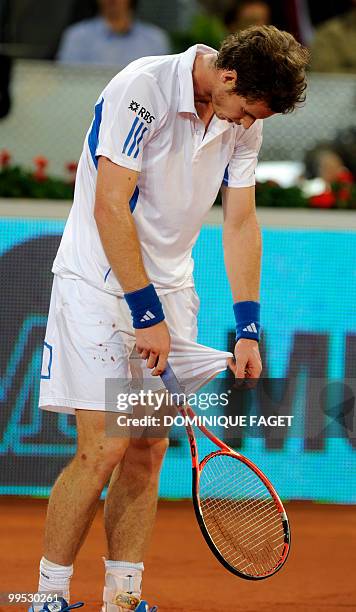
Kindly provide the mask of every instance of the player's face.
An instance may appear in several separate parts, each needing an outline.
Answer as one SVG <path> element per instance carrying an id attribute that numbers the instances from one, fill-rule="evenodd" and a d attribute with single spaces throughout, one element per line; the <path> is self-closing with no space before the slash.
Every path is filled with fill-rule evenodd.
<path id="1" fill-rule="evenodd" d="M 220 119 L 235 123 L 243 126 L 246 130 L 254 123 L 256 119 L 265 119 L 271 116 L 275 113 L 268 108 L 267 104 L 263 101 L 250 101 L 232 91 L 235 85 L 237 77 L 235 71 L 219 71 L 217 80 L 212 91 L 212 103 L 215 115 Z"/>

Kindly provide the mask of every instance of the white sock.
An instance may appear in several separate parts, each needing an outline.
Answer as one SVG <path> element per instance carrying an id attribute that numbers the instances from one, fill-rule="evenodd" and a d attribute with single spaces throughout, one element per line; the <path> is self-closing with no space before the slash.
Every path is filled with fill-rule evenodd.
<path id="1" fill-rule="evenodd" d="M 106 572 L 105 576 L 104 601 L 106 604 L 105 612 L 117 612 L 120 608 L 125 610 L 125 602 L 127 609 L 130 609 L 128 600 L 126 603 L 124 599 L 131 599 L 124 594 L 128 594 L 139 601 L 141 597 L 141 591 L 142 575 L 144 568 L 143 563 L 134 563 L 123 561 L 114 561 L 105 559 L 105 568 Z M 122 592 L 124 597 L 120 597 L 120 605 L 110 603 L 118 592 Z"/>
<path id="2" fill-rule="evenodd" d="M 73 565 L 67 566 L 58 565 L 49 561 L 43 556 L 40 562 L 39 579 L 39 583 L 38 592 L 49 592 L 53 593 L 57 592 L 62 593 L 62 597 L 69 603 L 70 581 L 73 574 Z M 44 605 L 36 606 L 35 604 L 34 608 L 35 612 L 42 609 Z"/>

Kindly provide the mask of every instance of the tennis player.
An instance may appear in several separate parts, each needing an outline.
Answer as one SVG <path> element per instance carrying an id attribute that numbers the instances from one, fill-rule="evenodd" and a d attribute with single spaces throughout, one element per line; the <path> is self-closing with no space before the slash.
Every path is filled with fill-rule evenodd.
<path id="1" fill-rule="evenodd" d="M 187 393 L 195 389 L 231 364 L 237 378 L 258 378 L 262 369 L 258 346 L 260 323 L 259 287 L 261 240 L 255 211 L 254 176 L 264 120 L 276 113 L 289 113 L 304 99 L 305 73 L 309 53 L 289 34 L 271 26 L 249 28 L 224 40 L 219 52 L 199 44 L 178 55 L 138 59 L 117 75 L 99 96 L 79 164 L 73 205 L 53 267 L 54 280 L 43 356 L 40 405 L 43 409 L 75 414 L 79 441 L 76 455 L 55 483 L 49 501 L 45 533 L 44 555 L 40 563 L 39 591 L 63 591 L 63 601 L 56 609 L 69 610 L 69 594 L 73 563 L 93 520 L 104 485 L 110 480 L 105 505 L 105 525 L 107 540 L 103 612 L 156 611 L 140 598 L 143 563 L 155 515 L 159 472 L 168 443 L 167 437 L 107 437 L 105 429 L 105 378 L 152 380 L 151 389 L 162 389 L 161 375 L 168 358 L 180 381 L 189 379 Z M 196 343 L 198 298 L 194 288 L 192 250 L 205 217 L 223 184 L 225 266 L 232 293 L 237 335 L 233 364 L 230 353 L 205 347 Z M 46 604 L 42 610 L 54 610 Z"/>

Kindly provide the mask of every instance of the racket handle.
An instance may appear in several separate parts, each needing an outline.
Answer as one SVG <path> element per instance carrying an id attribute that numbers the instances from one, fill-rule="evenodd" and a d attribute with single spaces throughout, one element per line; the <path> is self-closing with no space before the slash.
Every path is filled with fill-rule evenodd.
<path id="1" fill-rule="evenodd" d="M 172 396 L 173 393 L 179 397 L 183 395 L 182 400 L 184 396 L 184 391 L 182 387 L 176 377 L 171 367 L 167 361 L 166 370 L 161 374 L 161 378 L 166 388 Z M 180 401 L 182 402 L 177 403 L 184 403 L 184 401 Z"/>

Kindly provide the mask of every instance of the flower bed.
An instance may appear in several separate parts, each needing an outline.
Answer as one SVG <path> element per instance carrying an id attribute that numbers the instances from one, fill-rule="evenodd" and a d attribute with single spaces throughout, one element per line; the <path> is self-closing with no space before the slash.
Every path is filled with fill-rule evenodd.
<path id="1" fill-rule="evenodd" d="M 33 159 L 34 169 L 28 170 L 11 163 L 11 157 L 8 151 L 1 151 L 0 156 L 0 198 L 12 198 L 69 200 L 73 198 L 75 178 L 77 167 L 77 162 L 70 162 L 65 165 L 68 176 L 67 180 L 49 176 L 47 172 L 49 163 L 47 159 L 40 156 Z M 282 187 L 272 180 L 256 184 L 256 202 L 259 207 L 350 209 L 356 209 L 356 185 L 352 181 L 350 173 L 340 174 L 340 179 L 322 193 L 308 197 L 299 186 L 287 187 Z M 220 195 L 216 202 L 217 206 L 221 203 Z"/>
<path id="2" fill-rule="evenodd" d="M 33 159 L 34 169 L 27 170 L 17 165 L 11 164 L 11 157 L 8 151 L 2 151 L 0 154 L 0 198 L 7 198 L 51 199 L 62 200 L 73 199 L 75 177 L 77 166 L 77 162 L 69 162 L 66 166 L 66 170 L 69 176 L 67 180 L 49 176 L 47 170 L 49 163 L 45 157 L 39 156 Z"/>

